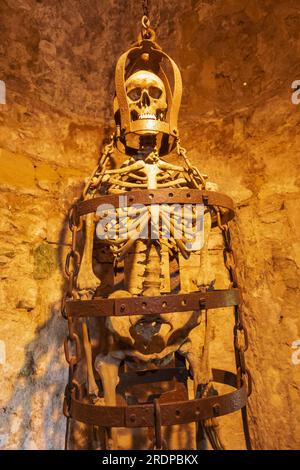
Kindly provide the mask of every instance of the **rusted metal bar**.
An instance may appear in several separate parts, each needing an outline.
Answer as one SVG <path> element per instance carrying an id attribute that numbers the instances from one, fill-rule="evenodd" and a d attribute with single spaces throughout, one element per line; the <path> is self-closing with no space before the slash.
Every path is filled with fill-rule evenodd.
<path id="1" fill-rule="evenodd" d="M 216 410 L 218 410 L 217 415 L 221 416 L 239 410 L 245 406 L 247 401 L 247 386 L 246 382 L 240 381 L 234 373 L 217 369 L 213 369 L 213 381 L 234 387 L 241 386 L 234 391 L 222 395 L 183 401 L 159 403 L 160 415 L 159 421 L 161 426 L 169 426 L 179 424 L 202 421 L 216 416 Z M 89 424 L 106 427 L 126 427 L 130 428 L 149 427 L 155 427 L 157 407 L 153 403 L 138 405 L 116 406 L 99 406 L 87 403 L 83 400 L 79 400 L 73 395 L 70 401 L 70 406 L 67 411 L 70 417 L 76 420 Z"/>
<path id="2" fill-rule="evenodd" d="M 114 299 L 115 298 L 95 298 L 91 300 L 66 300 L 66 313 L 72 317 L 88 317 L 111 316 L 144 315 L 148 315 L 168 313 L 178 313 L 193 310 L 209 309 L 234 306 L 239 304 L 240 300 L 240 294 L 238 289 L 230 289 L 226 290 L 217 290 L 209 292 L 195 292 L 184 294 L 169 294 L 152 297 L 139 296 Z"/>

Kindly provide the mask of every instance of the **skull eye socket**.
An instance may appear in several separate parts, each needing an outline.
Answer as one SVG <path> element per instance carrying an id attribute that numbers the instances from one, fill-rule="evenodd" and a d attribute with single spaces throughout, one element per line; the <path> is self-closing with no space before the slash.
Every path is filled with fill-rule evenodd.
<path id="1" fill-rule="evenodd" d="M 142 93 L 142 89 L 140 87 L 136 87 L 128 92 L 127 94 L 132 101 L 136 101 L 140 99 Z"/>
<path id="2" fill-rule="evenodd" d="M 152 85 L 149 89 L 149 93 L 150 97 L 155 98 L 153 99 L 158 99 L 160 98 L 162 94 L 162 90 L 157 87 L 153 86 Z"/>

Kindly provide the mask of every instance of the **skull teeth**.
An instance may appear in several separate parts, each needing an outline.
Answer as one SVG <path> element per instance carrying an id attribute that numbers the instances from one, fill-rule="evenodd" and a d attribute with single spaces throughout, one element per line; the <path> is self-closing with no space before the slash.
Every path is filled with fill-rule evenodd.
<path id="1" fill-rule="evenodd" d="M 146 113 L 142 113 L 139 117 L 139 119 L 152 119 L 156 120 L 156 115 L 154 114 Z"/>

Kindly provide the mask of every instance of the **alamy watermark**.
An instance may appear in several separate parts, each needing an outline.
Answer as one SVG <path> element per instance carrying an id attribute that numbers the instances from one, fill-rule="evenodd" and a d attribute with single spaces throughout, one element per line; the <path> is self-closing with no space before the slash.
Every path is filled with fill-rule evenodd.
<path id="1" fill-rule="evenodd" d="M 300 80 L 294 80 L 292 83 L 291 88 L 296 91 L 292 92 L 291 100 L 294 105 L 296 105 L 300 104 Z"/>
<path id="2" fill-rule="evenodd" d="M 300 339 L 298 339 L 293 341 L 291 346 L 294 351 L 293 352 L 291 358 L 292 363 L 295 365 L 299 365 L 300 363 Z"/>
<path id="3" fill-rule="evenodd" d="M 96 226 L 96 234 L 99 239 L 104 240 L 111 240 L 120 243 L 128 239 L 169 239 L 180 240 L 184 247 L 188 251 L 196 251 L 202 249 L 204 242 L 204 204 L 152 204 L 148 206 L 141 204 L 137 204 L 127 205 L 127 195 L 120 195 L 118 207 L 116 207 L 112 204 L 102 204 L 97 207 L 96 215 L 99 219 Z"/>
<path id="4" fill-rule="evenodd" d="M 6 104 L 6 86 L 4 81 L 0 80 L 0 104 Z"/>

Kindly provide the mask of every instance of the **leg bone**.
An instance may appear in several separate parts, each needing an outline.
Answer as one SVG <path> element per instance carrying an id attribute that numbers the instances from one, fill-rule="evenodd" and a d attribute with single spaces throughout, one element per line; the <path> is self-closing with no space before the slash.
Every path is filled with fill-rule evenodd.
<path id="1" fill-rule="evenodd" d="M 86 357 L 87 371 L 87 373 L 88 393 L 90 397 L 95 398 L 98 396 L 98 387 L 96 383 L 93 371 L 92 360 L 92 351 L 88 332 L 88 328 L 86 320 L 83 320 L 82 325 L 83 343 Z"/>
<path id="2" fill-rule="evenodd" d="M 83 255 L 81 264 L 77 280 L 77 284 L 80 291 L 93 291 L 99 286 L 100 282 L 98 278 L 94 274 L 92 266 L 93 252 L 94 225 L 94 224 L 94 213 L 86 214 L 85 231 L 85 243 Z"/>

